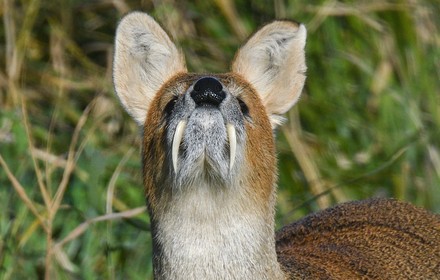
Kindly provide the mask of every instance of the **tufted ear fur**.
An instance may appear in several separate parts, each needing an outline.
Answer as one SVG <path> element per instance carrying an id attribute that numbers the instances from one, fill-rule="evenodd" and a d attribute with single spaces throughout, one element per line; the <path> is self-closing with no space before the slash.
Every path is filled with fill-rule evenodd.
<path id="1" fill-rule="evenodd" d="M 116 92 L 121 102 L 126 110 L 141 127 L 144 123 L 149 105 L 154 96 L 165 82 L 177 73 L 187 72 L 183 56 L 160 26 L 149 15 L 139 12 L 133 12 L 124 17 L 121 21 L 116 31 L 114 60 L 113 71 L 113 77 Z"/>
<path id="2" fill-rule="evenodd" d="M 273 127 L 279 124 L 282 119 L 279 115 L 284 113 L 290 109 L 297 101 L 301 93 L 305 80 L 305 73 L 306 69 L 304 48 L 306 40 L 306 30 L 304 25 L 286 21 L 276 21 L 265 26 L 255 33 L 248 41 L 238 52 L 232 65 L 232 71 L 242 75 L 256 90 L 260 96 L 265 107 L 270 117 Z"/>

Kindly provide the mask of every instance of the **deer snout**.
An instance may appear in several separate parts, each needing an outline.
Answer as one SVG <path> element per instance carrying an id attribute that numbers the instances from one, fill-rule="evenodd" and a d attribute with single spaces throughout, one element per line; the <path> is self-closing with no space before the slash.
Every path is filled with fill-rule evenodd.
<path id="1" fill-rule="evenodd" d="M 226 94 L 220 81 L 213 77 L 203 77 L 196 81 L 190 94 L 191 98 L 193 99 L 197 106 L 209 105 L 218 107 L 222 101 L 226 98 Z"/>
<path id="2" fill-rule="evenodd" d="M 180 92 L 172 111 L 168 118 L 167 131 L 168 146 L 171 151 L 171 160 L 173 172 L 179 185 L 193 182 L 195 177 L 209 178 L 218 182 L 224 182 L 230 179 L 241 162 L 245 135 L 243 114 L 240 110 L 240 105 L 235 92 L 230 89 L 236 90 L 229 79 L 206 74 L 192 77 L 185 86 L 187 88 L 185 92 Z"/>

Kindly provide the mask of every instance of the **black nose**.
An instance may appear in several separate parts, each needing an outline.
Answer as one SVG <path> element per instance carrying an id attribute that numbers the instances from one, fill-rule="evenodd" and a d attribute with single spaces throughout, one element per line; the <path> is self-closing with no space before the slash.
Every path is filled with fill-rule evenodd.
<path id="1" fill-rule="evenodd" d="M 203 77 L 194 84 L 193 91 L 190 93 L 192 98 L 198 106 L 204 104 L 217 106 L 226 98 L 226 94 L 223 90 L 222 84 L 216 78 L 210 77 Z"/>

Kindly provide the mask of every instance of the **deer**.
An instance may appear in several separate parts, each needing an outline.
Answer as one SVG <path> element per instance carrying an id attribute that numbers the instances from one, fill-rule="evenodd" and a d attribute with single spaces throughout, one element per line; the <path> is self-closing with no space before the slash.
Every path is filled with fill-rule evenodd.
<path id="1" fill-rule="evenodd" d="M 283 115 L 298 101 L 306 79 L 305 47 L 307 32 L 303 24 L 285 20 L 276 20 L 257 30 L 237 52 L 228 73 L 188 73 L 183 54 L 157 22 L 148 13 L 132 12 L 122 18 L 116 29 L 113 68 L 113 79 L 115 91 L 123 107 L 140 127 L 142 140 L 141 150 L 143 182 L 147 207 L 151 222 L 153 274 L 155 279 L 440 279 L 440 216 L 410 204 L 392 199 L 378 198 L 343 203 L 309 215 L 275 232 L 275 216 L 277 165 L 275 145 L 275 130 L 283 121 Z"/>

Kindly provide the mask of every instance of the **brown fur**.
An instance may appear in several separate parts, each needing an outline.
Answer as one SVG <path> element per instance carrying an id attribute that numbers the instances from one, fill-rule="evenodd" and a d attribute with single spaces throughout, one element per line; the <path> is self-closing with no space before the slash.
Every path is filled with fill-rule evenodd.
<path id="1" fill-rule="evenodd" d="M 249 191 L 250 195 L 255 195 L 262 206 L 267 206 L 265 202 L 272 198 L 274 185 L 276 181 L 276 168 L 267 168 L 270 167 L 276 167 L 275 145 L 272 133 L 271 125 L 267 117 L 267 113 L 254 89 L 244 80 L 236 74 L 228 73 L 229 80 L 243 89 L 240 97 L 248 106 L 252 119 L 252 123 L 246 123 L 246 131 L 248 141 L 246 147 L 246 161 L 247 165 L 253 167 L 248 169 L 246 175 L 248 182 L 246 185 L 252 187 Z"/>
<path id="2" fill-rule="evenodd" d="M 284 270 L 294 279 L 440 279 L 440 216 L 431 214 L 410 204 L 387 199 L 376 199 L 357 202 L 345 203 L 308 216 L 293 224 L 287 226 L 278 232 L 276 237 L 278 258 Z"/>

